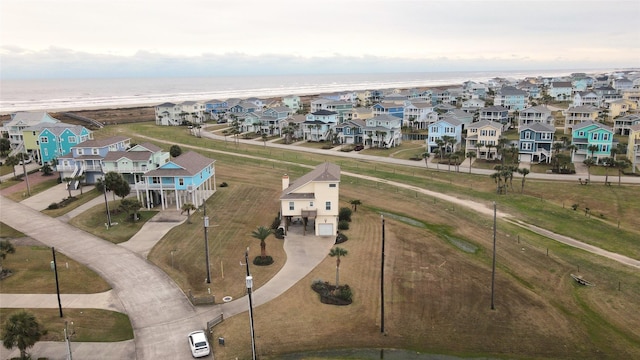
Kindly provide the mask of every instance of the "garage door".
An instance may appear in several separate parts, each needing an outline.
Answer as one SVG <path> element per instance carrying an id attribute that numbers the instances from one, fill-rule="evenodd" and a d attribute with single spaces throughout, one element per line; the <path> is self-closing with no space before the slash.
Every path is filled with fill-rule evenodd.
<path id="1" fill-rule="evenodd" d="M 330 236 L 334 235 L 333 228 L 333 224 L 320 224 L 318 225 L 319 235 L 322 236 Z"/>

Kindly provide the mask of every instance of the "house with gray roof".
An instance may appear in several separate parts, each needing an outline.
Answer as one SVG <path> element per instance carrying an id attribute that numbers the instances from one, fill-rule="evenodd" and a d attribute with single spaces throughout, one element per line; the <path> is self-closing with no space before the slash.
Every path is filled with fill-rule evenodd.
<path id="1" fill-rule="evenodd" d="M 311 171 L 294 181 L 290 181 L 289 177 L 286 173 L 282 179 L 282 191 L 280 197 L 282 224 L 286 234 L 290 226 L 304 226 L 305 230 L 310 224 L 316 236 L 336 236 L 338 229 L 340 169 L 338 165 L 326 162 L 318 165 Z M 301 225 L 293 225 L 294 222 Z"/>
<path id="2" fill-rule="evenodd" d="M 115 136 L 107 138 L 87 140 L 77 145 L 72 147 L 70 153 L 64 156 L 59 157 L 56 169 L 60 174 L 61 179 L 67 178 L 74 178 L 80 176 L 84 176 L 86 184 L 93 184 L 104 175 L 103 164 L 103 160 L 109 152 L 126 151 L 130 146 L 130 138 L 123 136 Z M 80 184 L 75 183 L 75 189 Z"/>
<path id="3" fill-rule="evenodd" d="M 522 110 L 518 115 L 518 128 L 523 126 L 532 124 L 537 123 L 545 124 L 546 125 L 555 126 L 555 119 L 552 114 L 552 110 L 545 105 L 538 105 L 536 106 L 530 107 Z"/>
<path id="4" fill-rule="evenodd" d="M 533 122 L 524 124 L 519 127 L 519 140 L 518 147 L 519 161 L 530 163 L 550 163 L 552 156 L 552 145 L 554 141 L 555 127 L 551 125 L 539 122 Z"/>
<path id="5" fill-rule="evenodd" d="M 159 205 L 163 210 L 173 207 L 179 211 L 185 203 L 190 203 L 199 208 L 216 190 L 214 159 L 203 156 L 196 152 L 190 151 L 178 156 L 152 170 L 145 172 L 142 176 L 142 180 L 134 184 L 131 191 L 135 191 L 137 198 L 149 209 Z"/>

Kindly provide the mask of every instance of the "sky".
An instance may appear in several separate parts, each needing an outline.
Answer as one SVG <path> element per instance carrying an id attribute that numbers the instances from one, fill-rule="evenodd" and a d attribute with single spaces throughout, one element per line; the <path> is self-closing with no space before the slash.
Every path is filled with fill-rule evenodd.
<path id="1" fill-rule="evenodd" d="M 0 78 L 134 77 L 302 74 L 506 70 L 609 69 L 640 67 L 640 0 L 557 0 L 553 1 L 531 0 L 491 1 L 487 0 L 231 0 L 1 0 L 0 5 Z"/>

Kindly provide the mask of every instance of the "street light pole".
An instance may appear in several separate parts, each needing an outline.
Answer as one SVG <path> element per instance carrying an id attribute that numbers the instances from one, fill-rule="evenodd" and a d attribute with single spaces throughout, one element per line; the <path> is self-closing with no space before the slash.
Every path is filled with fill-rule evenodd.
<path id="1" fill-rule="evenodd" d="M 57 269 L 57 265 L 55 253 L 55 249 L 56 248 L 52 247 L 53 262 L 53 268 L 55 275 L 56 286 L 58 305 L 59 303 L 59 313 L 61 318 L 63 317 L 63 313 L 61 305 L 60 293 L 59 286 L 58 274 Z"/>
<path id="2" fill-rule="evenodd" d="M 206 271 L 207 276 L 206 279 L 206 283 L 209 284 L 211 283 L 211 278 L 209 262 L 209 253 L 208 236 L 209 218 L 206 214 L 206 203 L 203 203 L 204 215 L 204 231 L 205 249 Z"/>
<path id="3" fill-rule="evenodd" d="M 21 156 L 22 162 L 23 172 L 27 188 L 27 194 L 29 197 L 31 196 L 30 189 L 29 181 L 25 163 L 24 152 L 21 152 Z"/>
<path id="4" fill-rule="evenodd" d="M 246 284 L 248 296 L 249 305 L 250 325 L 251 338 L 252 350 L 252 359 L 255 360 L 257 359 L 256 354 L 255 337 L 254 328 L 254 324 L 252 304 L 252 287 L 253 283 L 252 276 L 250 275 L 248 255 L 249 251 L 248 246 L 245 253 L 246 271 Z"/>
<path id="5" fill-rule="evenodd" d="M 385 252 L 385 224 L 384 217 L 385 216 L 381 215 L 382 227 L 382 244 L 381 267 L 381 281 L 380 285 L 381 303 L 381 333 L 385 334 L 384 333 L 384 274 Z"/>
<path id="6" fill-rule="evenodd" d="M 102 175 L 103 175 L 102 180 L 103 193 L 104 197 L 106 210 L 107 214 L 107 228 L 110 228 L 112 224 L 111 218 L 106 191 L 107 191 L 106 186 L 106 175 L 104 172 L 103 167 L 101 162 L 99 163 Z"/>

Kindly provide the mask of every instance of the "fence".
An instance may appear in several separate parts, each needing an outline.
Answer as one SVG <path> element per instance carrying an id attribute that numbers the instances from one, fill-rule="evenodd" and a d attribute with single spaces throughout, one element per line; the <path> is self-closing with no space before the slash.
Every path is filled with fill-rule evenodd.
<path id="1" fill-rule="evenodd" d="M 198 297 L 193 296 L 193 295 L 190 289 L 187 294 L 189 299 L 193 305 L 208 305 L 215 304 L 215 296 L 213 295 L 209 295 Z"/>

